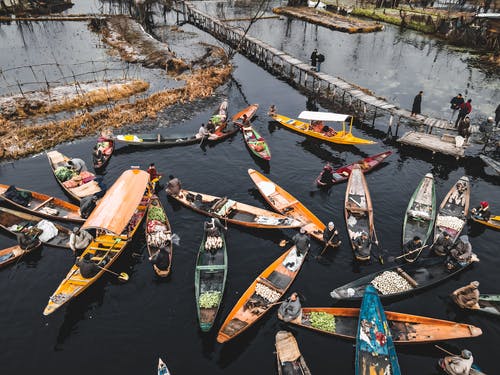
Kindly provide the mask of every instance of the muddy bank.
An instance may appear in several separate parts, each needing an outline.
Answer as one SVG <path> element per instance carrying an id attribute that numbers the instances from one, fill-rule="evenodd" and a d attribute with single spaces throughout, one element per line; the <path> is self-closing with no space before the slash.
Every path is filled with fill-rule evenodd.
<path id="1" fill-rule="evenodd" d="M 7 1 L 0 1 L 0 14 L 27 15 L 49 14 L 55 12 L 61 12 L 70 8 L 74 5 L 70 0 L 48 0 L 42 1 L 20 0 L 9 0 Z"/>
<path id="2" fill-rule="evenodd" d="M 273 12 L 280 15 L 285 15 L 316 24 L 338 31 L 350 33 L 366 33 L 384 30 L 382 25 L 346 17 L 342 15 L 337 14 L 322 10 L 306 7 L 278 7 L 273 9 Z"/>
<path id="3" fill-rule="evenodd" d="M 166 43 L 156 40 L 144 30 L 142 26 L 134 20 L 128 17 L 120 15 L 111 17 L 106 19 L 95 19 L 91 20 L 89 25 L 92 30 L 101 34 L 104 42 L 114 48 L 120 55 L 123 60 L 133 63 L 139 63 L 146 67 L 166 69 L 168 73 L 178 74 L 188 69 L 187 64 L 176 56 Z"/>
<path id="4" fill-rule="evenodd" d="M 27 92 L 11 96 L 0 97 L 0 120 L 16 120 L 39 115 L 43 115 L 80 108 L 87 108 L 126 98 L 148 89 L 150 83 L 140 80 L 116 80 L 112 81 L 106 81 L 84 82 L 54 87 L 48 90 Z"/>

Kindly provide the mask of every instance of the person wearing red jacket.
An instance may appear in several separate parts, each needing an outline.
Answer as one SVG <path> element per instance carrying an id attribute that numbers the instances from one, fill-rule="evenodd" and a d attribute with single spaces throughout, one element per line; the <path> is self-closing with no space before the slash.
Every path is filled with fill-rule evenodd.
<path id="1" fill-rule="evenodd" d="M 464 119 L 467 115 L 471 113 L 472 109 L 472 105 L 471 104 L 472 100 L 468 98 L 467 102 L 463 103 L 460 107 L 459 113 L 457 119 L 455 123 L 455 127 L 457 127 L 460 121 Z"/>

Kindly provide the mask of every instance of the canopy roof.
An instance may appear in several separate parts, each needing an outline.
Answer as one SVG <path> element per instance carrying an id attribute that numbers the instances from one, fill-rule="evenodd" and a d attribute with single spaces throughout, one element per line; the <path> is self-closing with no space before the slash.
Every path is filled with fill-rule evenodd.
<path id="1" fill-rule="evenodd" d="M 83 225 L 81 229 L 103 229 L 116 235 L 120 235 L 123 232 L 141 201 L 149 181 L 149 175 L 146 171 L 138 170 L 128 170 L 123 173 L 106 193 Z"/>
<path id="2" fill-rule="evenodd" d="M 298 117 L 300 119 L 312 120 L 319 121 L 332 121 L 341 122 L 345 121 L 348 117 L 351 117 L 349 115 L 333 113 L 325 112 L 324 112 L 302 111 Z"/>

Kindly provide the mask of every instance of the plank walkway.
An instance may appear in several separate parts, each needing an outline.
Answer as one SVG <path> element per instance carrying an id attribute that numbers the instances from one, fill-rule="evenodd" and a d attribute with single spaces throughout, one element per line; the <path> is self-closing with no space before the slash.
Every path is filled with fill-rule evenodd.
<path id="1" fill-rule="evenodd" d="M 391 114 L 390 125 L 396 116 L 398 125 L 403 120 L 416 125 L 427 126 L 427 131 L 431 133 L 433 129 L 456 130 L 453 126 L 449 124 L 447 120 L 420 115 L 415 118 L 411 116 L 411 111 L 400 108 L 380 97 L 367 93 L 368 90 L 361 88 L 342 79 L 320 72 L 313 71 L 310 65 L 256 38 L 247 35 L 239 28 L 233 27 L 197 9 L 192 3 L 186 1 L 181 3 L 182 9 L 177 10 L 183 14 L 186 21 L 209 33 L 218 39 L 236 49 L 251 60 L 256 62 L 266 70 L 299 88 L 313 93 L 322 98 L 337 102 L 343 106 L 347 106 L 356 114 L 366 115 L 369 111 L 373 113 L 373 123 L 379 110 Z"/>
<path id="2" fill-rule="evenodd" d="M 406 133 L 396 141 L 400 143 L 421 148 L 427 149 L 435 153 L 437 152 L 453 156 L 457 159 L 464 156 L 464 151 L 466 144 L 462 147 L 457 147 L 454 141 L 454 137 L 441 136 L 412 131 Z"/>

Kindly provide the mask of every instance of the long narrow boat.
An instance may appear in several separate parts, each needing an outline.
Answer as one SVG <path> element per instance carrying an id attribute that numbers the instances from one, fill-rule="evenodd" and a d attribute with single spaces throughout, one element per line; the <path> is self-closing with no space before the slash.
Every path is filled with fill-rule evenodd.
<path id="1" fill-rule="evenodd" d="M 479 297 L 478 303 L 480 307 L 477 309 L 470 308 L 468 310 L 480 312 L 497 316 L 500 316 L 500 295 L 490 294 L 480 294 Z M 452 299 L 456 304 L 456 298 L 453 294 Z"/>
<path id="2" fill-rule="evenodd" d="M 367 286 L 364 296 L 359 315 L 359 320 L 356 338 L 356 348 L 355 371 L 355 375 L 373 374 L 377 373 L 387 375 L 400 375 L 401 373 L 392 337 L 383 307 L 377 292 L 372 286 Z"/>
<path id="3" fill-rule="evenodd" d="M 25 211 L 29 212 L 35 215 L 56 220 L 82 223 L 86 220 L 80 216 L 79 210 L 78 206 L 63 200 L 47 195 L 24 189 L 17 188 L 15 189 L 31 197 L 27 206 L 19 203 L 6 196 L 5 192 L 9 189 L 9 185 L 0 184 L 0 197 L 9 203 Z"/>
<path id="4" fill-rule="evenodd" d="M 95 229 L 104 233 L 97 236 L 84 251 L 80 257 L 84 258 L 86 254 L 90 254 L 92 261 L 101 269 L 92 278 L 84 278 L 81 274 L 78 266 L 73 265 L 65 277 L 51 297 L 43 313 L 45 315 L 49 315 L 83 292 L 106 272 L 119 257 L 139 227 L 145 215 L 151 194 L 148 188 L 149 176 L 147 172 L 139 170 L 126 170 L 117 180 L 101 200 L 83 225 L 81 229 Z"/>
<path id="5" fill-rule="evenodd" d="M 158 360 L 158 375 L 171 375 L 171 373 L 167 367 L 164 361 L 160 358 Z"/>
<path id="6" fill-rule="evenodd" d="M 173 254 L 172 233 L 170 224 L 168 218 L 159 198 L 155 195 L 151 197 L 146 216 L 146 226 L 145 233 L 147 249 L 150 257 L 151 256 L 158 251 L 165 250 L 169 255 L 169 264 L 167 269 L 162 270 L 155 265 L 152 266 L 156 274 L 161 277 L 166 277 L 170 274 L 171 270 Z"/>
<path id="7" fill-rule="evenodd" d="M 39 241 L 38 245 L 28 250 L 24 250 L 18 245 L 13 246 L 2 250 L 0 250 L 0 269 L 19 260 L 23 256 L 40 248 L 42 243 Z"/>
<path id="8" fill-rule="evenodd" d="M 416 236 L 420 237 L 423 247 L 431 234 L 434 224 L 436 212 L 436 195 L 433 174 L 427 173 L 421 181 L 410 199 L 405 215 L 403 226 L 402 244 L 405 244 Z M 413 262 L 417 259 L 420 253 L 416 252 L 403 257 L 406 261 Z"/>
<path id="9" fill-rule="evenodd" d="M 95 171 L 102 171 L 106 167 L 110 160 L 113 154 L 115 147 L 115 143 L 113 139 L 111 139 L 112 134 L 104 133 L 97 139 L 96 145 L 96 150 L 99 150 L 102 156 L 98 158 L 93 155 L 93 165 Z"/>
<path id="10" fill-rule="evenodd" d="M 277 301 L 284 295 L 294 280 L 300 270 L 306 255 L 297 256 L 295 245 L 285 252 L 259 275 L 242 295 L 225 320 L 218 333 L 217 340 L 220 344 L 232 339 L 247 329 L 263 316 L 273 305 Z"/>
<path id="11" fill-rule="evenodd" d="M 500 162 L 493 159 L 485 155 L 479 155 L 483 162 L 489 166 L 494 169 L 494 171 L 498 174 L 500 174 Z"/>
<path id="12" fill-rule="evenodd" d="M 438 239 L 439 235 L 445 231 L 449 234 L 453 242 L 458 238 L 466 223 L 466 218 L 468 214 L 470 198 L 470 186 L 468 177 L 462 176 L 454 186 L 452 187 L 443 200 L 436 215 L 436 220 L 434 230 L 434 242 Z"/>
<path id="13" fill-rule="evenodd" d="M 450 321 L 395 312 L 385 311 L 386 315 L 395 344 L 429 343 L 430 342 L 455 339 L 476 337 L 482 334 L 481 329 L 472 325 L 458 323 Z M 302 308 L 302 312 L 298 319 L 290 321 L 290 323 L 319 332 L 348 339 L 356 339 L 357 326 L 360 309 L 356 308 L 347 308 L 317 307 L 315 308 Z M 319 324 L 318 321 L 325 322 L 325 321 L 332 322 L 327 326 L 324 324 Z"/>
<path id="14" fill-rule="evenodd" d="M 321 182 L 321 179 L 323 172 L 320 173 L 316 180 L 317 187 L 329 186 L 346 181 L 347 181 L 354 166 L 359 164 L 364 174 L 365 174 L 371 171 L 382 164 L 388 156 L 389 157 L 392 153 L 392 151 L 388 151 L 381 153 L 367 157 L 356 162 L 336 169 L 332 171 L 333 178 L 330 184 L 325 184 Z"/>
<path id="15" fill-rule="evenodd" d="M 202 331 L 207 332 L 211 329 L 221 305 L 226 282 L 228 264 L 225 238 L 223 233 L 219 230 L 220 238 L 220 249 L 218 244 L 207 243 L 207 236 L 205 231 L 198 253 L 195 272 L 195 295 L 199 324 Z M 217 250 L 212 253 L 210 249 Z"/>
<path id="16" fill-rule="evenodd" d="M 362 261 L 369 260 L 371 252 L 372 240 L 374 237 L 374 229 L 373 210 L 371 198 L 363 172 L 359 166 L 355 164 L 350 175 L 345 194 L 344 209 L 345 218 L 349 237 L 355 258 Z M 370 241 L 362 253 L 356 250 L 355 240 L 365 232 L 369 237 Z"/>
<path id="17" fill-rule="evenodd" d="M 454 263 L 452 269 L 448 269 L 448 262 L 439 257 L 421 259 L 417 262 L 404 264 L 395 266 L 367 275 L 333 290 L 330 294 L 333 299 L 345 301 L 361 301 L 366 286 L 371 284 L 380 292 L 380 298 L 385 299 L 406 296 L 434 285 L 454 276 L 479 260 L 474 253 L 472 259 L 469 263 L 462 265 Z"/>
<path id="18" fill-rule="evenodd" d="M 311 119 L 309 118 L 317 116 L 302 116 L 305 112 L 306 114 L 313 113 L 320 114 L 317 121 L 335 121 L 342 122 L 343 126 L 343 130 L 336 131 L 332 128 L 321 124 L 313 125 L 278 114 L 270 115 L 273 119 L 282 125 L 300 134 L 332 143 L 348 145 L 360 145 L 375 144 L 376 142 L 361 138 L 355 137 L 352 133 L 352 128 L 353 118 L 351 117 L 350 130 L 346 132 L 345 120 L 351 116 L 347 115 L 316 112 L 309 112 L 303 111 L 299 117 L 300 118 Z"/>
<path id="19" fill-rule="evenodd" d="M 57 151 L 48 151 L 47 155 L 51 168 L 57 181 L 69 196 L 78 201 L 87 196 L 90 196 L 100 192 L 101 189 L 95 179 L 95 175 L 87 171 L 81 173 L 72 177 L 68 180 L 61 181 L 57 176 L 59 169 L 57 168 L 64 168 L 70 159 L 66 156 Z"/>
<path id="20" fill-rule="evenodd" d="M 488 221 L 482 220 L 478 218 L 473 215 L 471 215 L 471 219 L 475 222 L 484 225 L 493 229 L 500 230 L 500 215 L 491 215 L 490 219 Z"/>
<path id="21" fill-rule="evenodd" d="M 21 231 L 25 231 L 36 226 L 43 221 L 50 221 L 27 213 L 0 207 L 0 227 L 14 235 Z M 43 235 L 41 239 L 42 243 L 55 247 L 64 248 L 69 248 L 69 238 L 71 233 L 69 229 L 61 225 L 50 222 L 54 225 L 57 230 L 57 234 L 53 237 L 47 240 L 44 239 Z M 38 239 L 43 234 L 43 230 L 38 236 Z"/>
<path id="22" fill-rule="evenodd" d="M 277 361 L 278 375 L 312 375 L 300 351 L 296 340 L 292 333 L 285 331 L 279 331 L 276 335 L 276 344 L 275 342 Z"/>
<path id="23" fill-rule="evenodd" d="M 250 151 L 257 157 L 264 160 L 269 161 L 271 158 L 271 153 L 267 143 L 263 137 L 253 128 L 251 124 L 245 125 L 238 123 L 236 123 L 240 128 L 242 132 L 245 143 Z"/>
<path id="24" fill-rule="evenodd" d="M 226 197 L 219 197 L 182 189 L 179 194 L 171 197 L 188 207 L 198 212 L 211 217 L 215 217 L 227 222 L 248 227 L 278 229 L 300 227 L 301 223 L 291 218 L 266 210 L 260 208 L 235 201 Z"/>
<path id="25" fill-rule="evenodd" d="M 248 171 L 250 177 L 257 187 L 259 191 L 266 200 L 276 211 L 293 218 L 301 223 L 306 232 L 308 233 L 318 240 L 323 242 L 323 232 L 326 226 L 310 211 L 300 202 L 295 197 L 260 173 L 250 168 Z"/>

